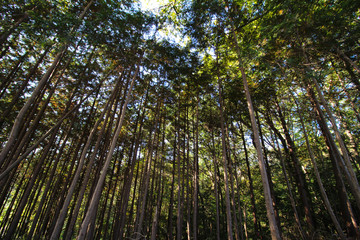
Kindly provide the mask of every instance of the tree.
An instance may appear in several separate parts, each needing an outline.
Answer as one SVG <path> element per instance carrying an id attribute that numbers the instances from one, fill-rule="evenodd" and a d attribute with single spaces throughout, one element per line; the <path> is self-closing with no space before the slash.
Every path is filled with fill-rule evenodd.
<path id="1" fill-rule="evenodd" d="M 41 1 L 7 0 L 0 3 L 0 153 L 0 239 L 219 239 L 337 239 L 359 238 L 359 178 L 360 174 L 359 87 L 359 3 L 350 0 L 336 1 L 262 1 L 216 0 L 168 1 L 156 9 L 144 10 L 139 1 L 115 0 L 78 2 L 65 0 Z"/>

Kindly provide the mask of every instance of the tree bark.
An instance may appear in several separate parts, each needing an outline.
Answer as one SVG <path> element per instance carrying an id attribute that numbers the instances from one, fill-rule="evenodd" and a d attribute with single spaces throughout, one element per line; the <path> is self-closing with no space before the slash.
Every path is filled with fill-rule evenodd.
<path id="1" fill-rule="evenodd" d="M 267 212 L 267 215 L 269 222 L 272 240 L 281 239 L 280 231 L 277 225 L 275 214 L 272 202 L 271 193 L 263 155 L 262 150 L 262 146 L 260 141 L 259 134 L 255 118 L 255 114 L 250 93 L 246 76 L 243 66 L 241 58 L 241 54 L 234 26 L 231 18 L 231 30 L 236 51 L 238 58 L 239 63 L 239 67 L 241 74 L 245 92 L 249 112 L 254 136 L 254 141 L 256 145 L 258 160 L 262 181 Z"/>
<path id="2" fill-rule="evenodd" d="M 110 103 L 115 95 L 115 94 L 117 90 L 117 86 L 115 86 L 113 91 L 111 95 L 104 108 L 104 109 L 99 118 L 94 125 L 88 137 L 84 147 L 82 151 L 78 166 L 73 178 L 70 186 L 67 192 L 67 194 L 65 200 L 61 209 L 59 217 L 57 219 L 55 227 L 51 235 L 50 240 L 54 240 L 58 239 L 65 219 L 67 214 L 68 208 L 74 192 L 82 170 L 85 163 L 85 159 L 92 140 L 94 135 L 95 135 L 96 131 L 109 107 L 110 107 Z M 81 190 L 80 193 L 82 192 Z"/>
<path id="3" fill-rule="evenodd" d="M 199 188 L 198 190 L 199 184 L 199 177 L 198 179 L 199 169 L 198 157 L 199 145 L 198 140 L 199 136 L 199 132 L 198 128 L 199 122 L 199 111 L 198 107 L 199 103 L 199 98 L 197 98 L 195 112 L 195 120 L 194 133 L 195 137 L 194 148 L 194 174 L 193 172 L 194 178 L 194 185 L 193 206 L 193 240 L 197 240 L 198 232 L 198 194 Z"/>
<path id="4" fill-rule="evenodd" d="M 156 207 L 155 212 L 153 218 L 151 230 L 151 240 L 156 240 L 157 238 L 157 229 L 158 227 L 161 210 L 161 206 L 163 193 L 165 184 L 162 183 L 163 179 L 164 163 L 165 143 L 165 139 L 166 121 L 164 116 L 162 131 L 162 146 L 161 153 L 160 158 L 161 156 L 160 170 L 158 178 L 159 178 L 158 183 L 159 190 L 160 190 L 157 197 Z"/>
<path id="5" fill-rule="evenodd" d="M 212 144 L 212 150 L 211 150 L 214 163 L 214 188 L 215 192 L 216 208 L 216 239 L 219 240 L 220 240 L 220 218 L 219 199 L 218 188 L 217 171 L 218 165 L 217 161 L 215 143 L 214 131 L 212 128 L 211 132 L 212 138 L 211 136 Z"/>
<path id="6" fill-rule="evenodd" d="M 120 134 L 125 116 L 126 108 L 131 96 L 132 91 L 139 69 L 139 65 L 138 65 L 135 72 L 133 77 L 127 94 L 126 99 L 121 112 L 120 120 L 117 127 L 111 143 L 109 151 L 106 157 L 105 163 L 101 171 L 100 177 L 97 184 L 93 195 L 90 202 L 89 208 L 81 225 L 79 234 L 77 238 L 79 240 L 83 240 L 86 235 L 90 221 L 95 217 L 96 213 L 95 209 L 99 201 L 106 175 L 109 165 L 111 161 L 112 157 L 117 141 L 118 137 Z"/>
<path id="7" fill-rule="evenodd" d="M 326 123 L 324 116 L 320 107 L 319 103 L 315 97 L 315 95 L 310 86 L 308 86 L 307 89 L 309 97 L 314 108 L 316 113 L 316 118 L 325 139 L 328 149 L 333 167 L 334 174 L 337 188 L 340 199 L 340 203 L 342 207 L 342 211 L 344 220 L 347 224 L 348 229 L 350 234 L 360 236 L 357 223 L 351 206 L 339 168 L 343 171 L 344 175 L 347 177 L 348 181 L 350 180 L 347 171 L 346 167 L 342 161 L 341 156 L 334 141 Z M 349 183 L 350 188 L 351 187 L 351 183 Z"/>
<path id="8" fill-rule="evenodd" d="M 21 123 L 26 113 L 30 108 L 33 103 L 43 88 L 47 83 L 49 78 L 54 71 L 57 66 L 60 62 L 63 56 L 67 50 L 69 44 L 68 43 L 63 46 L 60 49 L 51 65 L 47 70 L 43 76 L 38 83 L 37 87 L 36 87 L 31 95 L 19 112 L 15 120 L 7 141 L 4 147 L 0 153 L 0 166 L 2 165 L 13 144 L 14 144 L 18 136 L 20 128 Z M 90 7 L 94 0 L 90 0 L 90 1 L 80 15 L 78 20 L 82 20 L 85 14 Z M 75 26 L 70 30 L 70 35 L 74 32 Z"/>
<path id="9" fill-rule="evenodd" d="M 226 209 L 227 225 L 227 235 L 228 233 L 227 239 L 229 240 L 233 240 L 232 218 L 231 211 L 230 193 L 228 175 L 229 177 L 228 170 L 228 163 L 226 146 L 225 135 L 226 137 L 225 128 L 225 123 L 223 111 L 222 87 L 222 82 L 220 77 L 218 77 L 218 81 L 219 101 L 219 105 L 220 121 L 221 129 L 222 151 L 223 166 L 224 172 L 224 176 L 225 198 Z"/>
<path id="10" fill-rule="evenodd" d="M 139 239 L 141 235 L 142 237 L 143 231 L 143 225 L 145 212 L 146 202 L 147 204 L 148 193 L 150 181 L 150 173 L 153 160 L 153 152 L 155 144 L 157 144 L 158 140 L 158 131 L 160 127 L 158 126 L 160 115 L 160 107 L 161 103 L 158 102 L 157 104 L 155 116 L 156 116 L 155 122 L 153 127 L 155 130 L 153 134 L 154 137 L 150 144 L 149 148 L 146 159 L 147 158 L 145 166 L 144 178 L 142 184 L 143 187 L 141 200 L 139 200 L 141 204 L 141 206 L 139 210 L 140 214 L 139 220 L 137 225 L 135 229 L 135 235 L 136 233 L 135 239 Z"/>
<path id="11" fill-rule="evenodd" d="M 298 105 L 296 102 L 296 99 L 294 99 L 298 109 L 298 112 L 303 133 L 305 138 L 306 144 L 307 149 L 312 163 L 313 165 L 316 179 L 319 186 L 320 192 L 326 207 L 337 232 L 342 240 L 346 239 L 346 238 L 340 225 L 335 215 L 327 195 L 319 172 L 318 169 L 314 154 L 310 146 L 309 140 L 306 129 L 304 123 L 303 118 Z"/>
<path id="12" fill-rule="evenodd" d="M 258 222 L 257 211 L 255 200 L 254 188 L 253 183 L 252 177 L 249 160 L 245 137 L 242 125 L 241 123 L 238 123 L 238 125 L 240 132 L 243 144 L 244 151 L 245 155 L 245 160 L 247 168 L 247 173 L 249 181 L 249 187 L 251 203 L 253 219 L 254 228 L 256 236 L 256 238 L 261 238 L 261 231 L 260 226 Z"/>
<path id="13" fill-rule="evenodd" d="M 304 173 L 301 168 L 301 164 L 297 156 L 295 144 L 291 137 L 283 114 L 278 102 L 276 100 L 275 104 L 280 120 L 285 135 L 285 139 L 288 147 L 289 154 L 293 164 L 295 175 L 295 179 L 298 190 L 301 200 L 303 204 L 306 221 L 307 225 L 309 229 L 309 235 L 312 235 L 315 229 L 315 223 L 313 217 L 312 208 L 312 204 Z"/>

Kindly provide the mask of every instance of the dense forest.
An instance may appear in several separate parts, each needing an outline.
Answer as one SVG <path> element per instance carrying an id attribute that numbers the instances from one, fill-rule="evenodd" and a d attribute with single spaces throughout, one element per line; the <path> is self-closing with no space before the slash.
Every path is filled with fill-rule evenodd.
<path id="1" fill-rule="evenodd" d="M 0 6 L 0 239 L 188 239 L 244 240 L 253 239 L 360 239 L 360 79 L 360 0 L 168 0 L 148 11 L 141 7 L 141 2 L 129 0 L 3 0 Z"/>

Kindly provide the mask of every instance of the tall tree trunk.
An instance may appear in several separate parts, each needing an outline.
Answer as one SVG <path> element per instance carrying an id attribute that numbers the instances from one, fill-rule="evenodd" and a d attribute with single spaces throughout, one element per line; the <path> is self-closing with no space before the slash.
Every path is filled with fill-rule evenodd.
<path id="1" fill-rule="evenodd" d="M 161 160 L 160 165 L 160 171 L 158 175 L 158 182 L 157 184 L 159 189 L 157 198 L 156 207 L 152 222 L 151 233 L 151 240 L 155 240 L 157 235 L 157 229 L 158 227 L 161 210 L 161 206 L 163 193 L 165 184 L 162 183 L 163 181 L 164 162 L 165 156 L 164 157 L 165 152 L 165 139 L 166 131 L 165 133 L 166 127 L 166 120 L 165 116 L 163 116 L 164 120 L 163 121 L 162 131 L 161 150 L 160 156 Z"/>
<path id="2" fill-rule="evenodd" d="M 198 144 L 199 132 L 198 128 L 199 122 L 199 111 L 198 107 L 199 103 L 199 98 L 197 98 L 196 105 L 194 133 L 195 137 L 194 148 L 194 174 L 193 172 L 194 178 L 194 185 L 193 206 L 193 240 L 197 240 L 198 232 L 198 194 L 199 188 L 198 190 L 199 184 L 199 180 L 198 176 L 199 172 L 198 154 L 199 142 Z"/>
<path id="3" fill-rule="evenodd" d="M 258 129 L 256 123 L 255 116 L 249 89 L 244 69 L 240 65 L 240 69 L 244 86 L 250 117 L 254 136 L 254 140 L 256 147 L 259 165 L 262 181 L 266 206 L 267 211 L 267 215 L 269 222 L 270 226 L 271 236 L 273 240 L 277 239 L 281 239 L 280 232 L 277 226 L 277 224 L 271 196 L 270 188 L 266 169 L 262 151 L 262 146 L 259 138 L 259 134 Z M 241 55 L 239 51 L 239 60 Z"/>
<path id="4" fill-rule="evenodd" d="M 19 112 L 15 120 L 7 141 L 4 147 L 0 153 L 0 166 L 2 165 L 13 144 L 14 144 L 18 136 L 21 124 L 25 115 L 41 91 L 47 83 L 50 77 L 60 62 L 68 47 L 68 43 L 63 46 L 60 49 L 51 65 L 47 70 L 43 76 L 38 83 L 36 87 L 31 95 Z M 85 8 L 78 18 L 82 20 L 85 14 L 90 7 L 94 0 L 90 0 L 90 1 Z M 69 36 L 75 31 L 75 25 L 71 30 Z"/>
<path id="5" fill-rule="evenodd" d="M 236 51 L 238 58 L 239 64 L 239 68 L 241 73 L 249 112 L 254 136 L 254 141 L 256 145 L 258 160 L 262 181 L 267 212 L 267 215 L 269 222 L 272 240 L 281 239 L 280 231 L 277 225 L 275 214 L 272 202 L 271 193 L 263 155 L 262 150 L 262 146 L 260 141 L 259 134 L 256 122 L 254 110 L 246 76 L 241 57 L 241 52 L 239 47 L 234 25 L 231 18 L 231 30 Z"/>
<path id="6" fill-rule="evenodd" d="M 130 148 L 128 165 L 124 175 L 124 181 L 123 188 L 120 198 L 116 201 L 118 201 L 117 206 L 118 210 L 115 216 L 115 222 L 113 225 L 113 229 L 112 238 L 116 240 L 118 239 L 122 239 L 124 231 L 126 218 L 126 214 L 129 202 L 131 187 L 132 182 L 134 173 L 135 166 L 138 164 L 137 159 L 137 155 L 140 144 L 140 140 L 142 135 L 142 131 L 145 112 L 145 107 L 147 103 L 148 97 L 148 90 L 145 95 L 141 101 L 136 120 L 135 125 L 133 144 L 131 150 Z M 134 192 L 136 189 L 136 179 L 135 181 Z M 138 130 L 138 125 L 140 126 Z"/>
<path id="7" fill-rule="evenodd" d="M 194 184 L 194 181 L 191 182 L 191 180 L 194 180 L 194 161 L 192 165 L 190 163 L 190 127 L 189 113 L 189 109 L 190 108 L 186 107 L 185 113 L 186 111 L 186 126 L 184 139 L 186 144 L 184 144 L 184 158 L 186 158 L 186 178 L 184 179 L 186 184 L 186 220 L 187 230 L 186 228 L 187 234 L 187 240 L 191 240 L 191 230 L 192 228 L 190 223 L 191 221 L 191 211 L 193 203 L 192 199 L 193 199 L 191 186 Z M 191 171 L 191 175 L 190 177 L 190 173 Z M 184 163 L 185 165 L 185 160 Z"/>
<path id="8" fill-rule="evenodd" d="M 360 208 L 360 187 L 355 173 L 353 169 L 348 151 L 344 142 L 342 138 L 339 130 L 336 124 L 336 121 L 326 101 L 323 96 L 322 92 L 316 80 L 314 79 L 313 79 L 321 101 L 323 106 L 324 106 L 332 124 L 335 134 L 337 140 L 340 146 L 340 147 L 345 165 L 350 175 L 353 187 L 355 190 L 354 196 L 357 202 L 358 206 L 359 210 Z"/>
<path id="9" fill-rule="evenodd" d="M 243 219 L 242 214 L 243 216 L 242 206 L 245 204 L 242 204 L 241 197 L 239 197 L 243 194 L 241 192 L 241 188 L 239 178 L 241 179 L 242 177 L 242 173 L 241 169 L 238 170 L 239 159 L 238 159 L 236 151 L 237 147 L 235 143 L 236 141 L 235 135 L 239 135 L 238 134 L 235 129 L 233 123 L 230 123 L 231 130 L 232 134 L 231 133 L 233 143 L 233 147 L 229 149 L 233 152 L 232 153 L 234 158 L 234 164 L 232 165 L 233 171 L 233 175 L 235 179 L 237 189 L 238 193 L 237 192 L 238 200 L 238 204 L 236 212 L 238 213 L 239 217 L 239 223 L 240 221 L 239 227 L 240 239 L 243 240 L 245 239 L 244 225 L 246 225 L 246 224 Z M 227 136 L 229 144 L 230 146 L 230 139 L 229 134 L 227 131 Z M 235 198 L 234 196 L 234 200 L 235 202 Z"/>
<path id="10" fill-rule="evenodd" d="M 91 93 L 81 100 L 80 101 L 80 102 L 67 112 L 64 113 L 62 117 L 58 120 L 54 126 L 52 127 L 44 134 L 30 147 L 28 147 L 26 151 L 19 157 L 14 157 L 18 159 L 16 160 L 9 165 L 0 175 L 0 180 L 4 179 L 14 168 L 18 166 L 19 163 L 23 160 L 45 140 L 50 134 L 62 124 L 64 120 L 68 117 L 80 107 L 83 102 L 91 96 L 93 92 L 91 92 Z"/>
<path id="11" fill-rule="evenodd" d="M 277 100 L 276 99 L 275 104 L 280 120 L 285 135 L 285 139 L 288 147 L 290 157 L 292 161 L 292 166 L 294 167 L 296 186 L 297 184 L 298 192 L 300 193 L 300 197 L 303 204 L 305 215 L 307 225 L 309 229 L 309 235 L 312 235 L 315 229 L 315 223 L 313 217 L 312 208 L 312 204 L 304 173 L 302 170 L 300 161 L 298 160 L 296 150 L 295 144 L 292 139 L 289 132 L 284 116 Z"/>
<path id="12" fill-rule="evenodd" d="M 158 139 L 158 131 L 160 127 L 161 126 L 158 126 L 160 115 L 160 109 L 161 103 L 159 102 L 158 101 L 155 114 L 156 118 L 155 120 L 154 127 L 153 127 L 155 130 L 153 134 L 154 138 L 153 139 L 150 143 L 149 149 L 147 155 L 147 159 L 145 165 L 144 178 L 142 184 L 143 187 L 142 192 L 141 200 L 139 200 L 141 204 L 141 208 L 137 210 L 140 212 L 140 215 L 138 223 L 135 229 L 135 235 L 136 233 L 135 239 L 140 239 L 140 236 L 142 236 L 143 230 L 143 224 L 144 220 L 146 203 L 147 203 L 148 193 L 150 181 L 150 177 L 151 173 L 150 173 L 153 160 L 153 152 L 155 144 L 157 145 Z"/>
<path id="13" fill-rule="evenodd" d="M 54 131 L 49 142 L 45 148 L 43 153 L 37 164 L 32 174 L 32 176 L 26 187 L 26 189 L 24 193 L 17 209 L 9 227 L 4 239 L 6 240 L 14 238 L 14 234 L 21 216 L 22 216 L 23 211 L 29 197 L 32 189 L 38 176 L 38 175 L 42 169 L 43 164 L 51 147 L 57 133 L 58 129 Z"/>
<path id="14" fill-rule="evenodd" d="M 178 121 L 176 131 L 178 136 L 176 160 L 177 160 L 177 183 L 178 187 L 177 200 L 178 200 L 177 205 L 177 219 L 176 226 L 177 224 L 176 231 L 177 235 L 176 239 L 179 240 L 183 239 L 182 238 L 182 234 L 183 216 L 183 200 L 182 198 L 183 186 L 181 182 L 181 177 L 185 177 L 181 175 L 181 132 L 180 128 L 181 122 L 181 116 L 179 113 L 178 117 Z M 178 108 L 180 111 L 180 96 L 179 98 Z"/>
<path id="15" fill-rule="evenodd" d="M 178 147 L 177 141 L 179 141 L 179 137 L 178 139 L 176 132 L 178 131 L 175 131 L 174 135 L 173 154 L 172 167 L 173 165 L 172 172 L 172 176 L 170 194 L 170 199 L 168 215 L 167 235 L 167 240 L 172 240 L 173 238 L 173 215 L 174 195 L 175 175 L 176 166 L 177 150 L 177 145 Z M 177 121 L 176 116 L 175 118 L 175 129 L 177 129 L 178 122 Z"/>
<path id="16" fill-rule="evenodd" d="M 224 176 L 225 198 L 226 209 L 227 223 L 227 235 L 228 233 L 227 239 L 229 240 L 233 240 L 232 218 L 231 213 L 231 208 L 230 195 L 229 184 L 228 175 L 229 177 L 228 170 L 228 163 L 226 145 L 225 136 L 226 138 L 225 125 L 225 121 L 223 111 L 222 87 L 222 82 L 220 77 L 218 77 L 219 102 L 220 106 L 219 105 L 220 119 L 221 130 L 222 150 L 222 155 L 224 172 Z"/>
<path id="17" fill-rule="evenodd" d="M 256 236 L 254 237 L 258 238 L 261 238 L 261 232 L 260 225 L 258 221 L 257 214 L 257 210 L 255 200 L 254 188 L 253 183 L 252 177 L 249 160 L 248 152 L 246 144 L 245 136 L 242 125 L 241 123 L 238 123 L 238 125 L 240 132 L 243 144 L 244 151 L 245 155 L 245 160 L 247 168 L 247 172 L 249 180 L 249 187 L 250 195 L 252 210 L 253 220 L 254 228 Z"/>
<path id="18" fill-rule="evenodd" d="M 21 95 L 26 87 L 31 78 L 35 73 L 38 68 L 38 67 L 43 61 L 47 53 L 49 52 L 50 48 L 51 47 L 47 47 L 34 65 L 31 69 L 30 71 L 27 75 L 25 80 L 21 85 L 14 95 L 8 108 L 4 111 L 2 116 L 0 116 L 0 128 L 1 128 L 4 122 L 4 117 L 9 115 L 13 108 L 14 108 L 15 104 L 19 99 Z M 0 96 L 1 98 L 1 94 Z"/>
<path id="19" fill-rule="evenodd" d="M 211 132 L 212 138 L 211 136 L 212 142 L 212 156 L 214 163 L 214 188 L 215 192 L 216 208 L 216 239 L 219 240 L 220 240 L 220 218 L 219 199 L 218 189 L 217 170 L 218 165 L 217 161 L 215 143 L 214 131 L 212 128 Z"/>
<path id="20" fill-rule="evenodd" d="M 58 156 L 56 158 L 50 174 L 49 179 L 46 185 L 44 190 L 44 194 L 38 206 L 37 207 L 37 211 L 35 216 L 33 220 L 32 221 L 31 227 L 29 232 L 27 235 L 27 239 L 30 240 L 32 237 L 36 226 L 38 221 L 47 196 L 48 196 L 52 181 L 54 178 L 55 174 L 60 158 L 65 147 L 66 146 L 69 135 L 69 133 L 73 124 L 71 124 L 69 128 L 66 132 L 66 135 L 62 144 L 59 150 Z"/>
<path id="21" fill-rule="evenodd" d="M 347 62 L 349 64 L 360 74 L 360 67 L 353 61 L 342 51 L 338 48 L 336 48 L 336 52 L 344 62 Z"/>
<path id="22" fill-rule="evenodd" d="M 228 163 L 230 180 L 231 194 L 231 203 L 234 223 L 235 237 L 238 240 L 242 240 L 244 239 L 244 235 L 242 229 L 242 219 L 240 214 L 239 218 L 239 222 L 237 213 L 236 204 L 235 190 L 234 183 L 234 177 L 237 173 L 235 171 L 232 158 L 232 149 L 234 149 L 230 146 L 231 144 L 229 136 L 229 132 L 228 125 L 225 125 L 226 140 L 228 152 Z M 236 155 L 234 151 L 233 157 L 236 158 Z"/>
<path id="23" fill-rule="evenodd" d="M 6 94 L 9 87 L 16 79 L 15 78 L 16 73 L 20 70 L 22 66 L 24 62 L 24 61 L 29 54 L 29 52 L 26 52 L 26 53 L 22 55 L 12 68 L 12 69 L 1 82 L 0 87 L 0 100 Z M 2 124 L 3 122 L 3 118 L 6 116 L 0 116 L 1 121 L 0 123 Z M 11 106 L 10 107 L 14 104 L 13 103 L 9 105 Z M 1 125 L 0 126 L 1 128 Z"/>
<path id="24" fill-rule="evenodd" d="M 293 209 L 294 213 L 295 220 L 299 229 L 300 234 L 303 240 L 309 239 L 309 237 L 305 232 L 302 227 L 301 221 L 296 207 L 296 203 L 294 197 L 292 193 L 291 185 L 288 178 L 286 171 L 286 169 L 283 156 L 277 140 L 275 137 L 274 143 L 276 146 L 278 153 L 281 165 L 281 166 L 284 176 L 289 194 L 291 205 Z"/>
<path id="25" fill-rule="evenodd" d="M 358 209 L 360 209 L 360 187 L 355 173 L 347 150 L 344 142 L 342 138 L 339 130 L 336 124 L 336 121 L 325 99 L 318 83 L 316 79 L 313 76 L 311 79 L 315 87 L 321 102 L 327 113 L 332 125 L 335 135 L 336 139 L 339 143 L 342 156 L 339 154 L 341 161 L 340 165 L 344 165 L 345 175 L 347 178 L 353 194 L 356 201 Z M 307 63 L 311 63 L 309 59 L 304 48 L 303 49 L 303 54 L 305 58 Z M 311 85 L 307 82 L 307 87 L 308 91 L 313 91 Z M 312 94 L 312 96 L 315 101 L 315 94 Z M 305 69 L 310 72 L 309 68 Z"/>
<path id="26" fill-rule="evenodd" d="M 62 229 L 64 221 L 66 217 L 68 209 L 68 207 L 72 198 L 75 188 L 80 177 L 81 172 L 85 163 L 85 159 L 89 148 L 90 148 L 90 145 L 98 127 L 102 121 L 103 117 L 110 107 L 112 100 L 116 93 L 118 85 L 116 85 L 99 118 L 94 125 L 88 137 L 84 147 L 82 151 L 78 166 L 73 178 L 71 184 L 69 188 L 64 202 L 59 215 L 56 222 L 55 227 L 51 235 L 51 240 L 55 240 L 58 239 Z M 80 193 L 82 192 L 80 189 Z"/>
<path id="27" fill-rule="evenodd" d="M 348 99 L 358 121 L 358 123 L 360 123 L 360 119 L 359 106 L 357 106 L 355 105 L 356 97 L 353 101 L 346 86 L 345 85 L 344 80 L 342 79 L 337 71 L 335 71 L 336 74 L 338 78 L 339 82 L 340 82 L 344 92 L 345 92 L 346 96 Z M 359 91 L 360 89 L 360 83 L 359 85 Z M 333 64 L 332 67 L 334 68 Z"/>
<path id="28" fill-rule="evenodd" d="M 126 109 L 130 99 L 132 91 L 139 69 L 139 65 L 138 65 L 131 81 L 129 89 L 127 94 L 126 99 L 121 112 L 120 119 L 111 143 L 109 151 L 106 157 L 105 163 L 101 171 L 100 177 L 97 184 L 89 206 L 89 208 L 81 225 L 79 234 L 77 238 L 78 240 L 82 240 L 85 238 L 88 228 L 90 221 L 97 215 L 95 210 L 100 198 L 108 167 L 111 161 L 112 157 L 117 141 L 118 137 L 120 134 L 125 116 Z"/>
<path id="29" fill-rule="evenodd" d="M 279 212 L 277 204 L 278 201 L 276 195 L 272 178 L 270 166 L 268 160 L 267 154 L 267 150 L 265 146 L 264 138 L 262 133 L 262 129 L 259 117 L 257 111 L 255 111 L 255 116 L 258 126 L 259 131 L 260 139 L 263 149 L 265 164 L 266 169 L 269 183 L 270 191 L 270 193 L 272 197 L 272 202 L 274 210 L 275 216 L 275 217 L 280 234 L 281 234 L 281 225 L 280 221 Z M 256 148 L 256 146 L 254 143 L 254 147 Z"/>
<path id="30" fill-rule="evenodd" d="M 94 162 L 104 133 L 110 113 L 110 111 L 107 111 L 103 125 L 98 135 L 93 152 L 90 157 L 90 159 L 88 163 L 87 164 L 85 175 L 81 182 L 82 182 L 81 187 L 79 193 L 77 197 L 77 202 L 74 210 L 71 215 L 71 219 L 65 235 L 65 239 L 69 240 L 71 238 L 76 221 L 82 202 L 90 176 L 93 165 Z M 111 101 L 114 99 L 110 99 L 110 107 L 111 105 Z M 110 125 L 109 128 L 111 128 Z"/>
<path id="31" fill-rule="evenodd" d="M 311 102 L 315 110 L 316 114 L 316 118 L 325 139 L 329 152 L 333 167 L 336 184 L 340 199 L 340 203 L 342 207 L 342 213 L 344 220 L 347 224 L 348 229 L 350 234 L 360 236 L 357 223 L 349 200 L 342 177 L 340 171 L 339 166 L 346 177 L 350 180 L 347 171 L 346 167 L 342 161 L 341 156 L 334 141 L 326 123 L 325 119 L 319 104 L 312 89 L 308 85 L 307 89 Z M 350 188 L 351 187 L 351 183 L 349 183 Z"/>
<path id="32" fill-rule="evenodd" d="M 346 238 L 340 225 L 335 215 L 327 195 L 319 172 L 318 169 L 314 154 L 310 146 L 310 145 L 307 133 L 303 119 L 302 114 L 298 105 L 295 98 L 294 99 L 295 103 L 296 103 L 302 129 L 305 138 L 306 144 L 307 149 L 312 163 L 313 165 L 316 179 L 319 186 L 320 192 L 324 202 L 327 210 L 336 229 L 341 239 L 343 240 Z"/>
<path id="33" fill-rule="evenodd" d="M 132 228 L 133 232 L 135 231 L 135 227 L 137 222 L 138 212 L 136 213 L 135 217 L 135 221 L 133 221 L 134 213 L 133 214 L 134 210 L 135 203 L 137 188 L 139 188 L 140 190 L 141 184 L 140 180 L 138 180 L 139 176 L 141 176 L 143 172 L 144 168 L 145 165 L 144 164 L 141 170 L 140 168 L 140 161 L 137 162 L 137 167 L 134 182 L 134 188 L 132 193 L 132 197 L 131 206 L 129 212 L 129 217 L 128 221 L 129 223 L 127 227 L 127 233 L 128 237 L 130 237 L 131 231 Z M 124 235 L 120 234 L 118 239 L 122 239 Z M 141 149 L 139 151 L 139 155 L 138 159 L 140 159 Z M 120 231 L 124 231 L 126 230 L 121 228 Z M 124 209 L 125 211 L 124 213 L 126 214 L 126 209 Z M 125 223 L 125 217 L 124 219 L 124 225 Z M 140 185 L 140 187 L 137 186 Z M 126 233 L 125 236 L 126 238 Z"/>
<path id="34" fill-rule="evenodd" d="M 30 97 L 25 104 L 21 109 L 18 114 L 15 120 L 7 142 L 6 143 L 0 154 L 0 166 L 4 163 L 5 159 L 11 148 L 17 139 L 19 132 L 20 131 L 22 122 L 25 116 L 25 115 L 30 108 L 32 104 L 38 96 L 43 88 L 47 83 L 47 81 L 57 66 L 66 50 L 64 46 L 56 56 L 54 61 L 51 66 L 46 72 L 39 82 L 37 86 Z"/>

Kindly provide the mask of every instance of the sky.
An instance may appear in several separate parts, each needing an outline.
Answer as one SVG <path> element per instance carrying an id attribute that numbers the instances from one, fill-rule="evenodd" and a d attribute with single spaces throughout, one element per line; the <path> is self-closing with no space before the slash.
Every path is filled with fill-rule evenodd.
<path id="1" fill-rule="evenodd" d="M 159 7 L 167 3 L 169 1 L 165 0 L 140 0 L 142 10 L 154 11 L 152 12 L 156 13 L 156 9 L 157 11 Z"/>
<path id="2" fill-rule="evenodd" d="M 166 30 L 164 29 L 158 32 L 157 37 L 164 39 L 166 39 L 171 42 L 178 44 L 182 46 L 185 46 L 188 39 L 186 38 L 181 37 L 179 32 L 170 26 L 168 25 L 169 26 L 165 26 Z M 165 5 L 169 3 L 169 0 L 139 0 L 139 1 L 141 5 L 141 9 L 145 11 L 150 11 L 154 13 L 155 14 L 157 14 L 160 7 Z"/>

